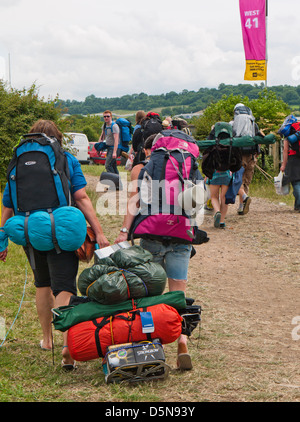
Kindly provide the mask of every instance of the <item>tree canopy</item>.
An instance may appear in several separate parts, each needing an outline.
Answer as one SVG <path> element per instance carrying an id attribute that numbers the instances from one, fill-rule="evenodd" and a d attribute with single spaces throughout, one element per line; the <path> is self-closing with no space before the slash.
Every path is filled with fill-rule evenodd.
<path id="1" fill-rule="evenodd" d="M 29 90 L 17 90 L 8 88 L 4 82 L 0 80 L 0 182 L 4 182 L 7 166 L 12 156 L 14 146 L 17 144 L 22 135 L 28 133 L 34 122 L 41 118 L 52 120 L 58 124 L 64 124 L 60 119 L 61 113 L 60 109 L 55 107 L 55 101 L 47 101 L 39 98 L 36 86 L 34 84 Z"/>
<path id="2" fill-rule="evenodd" d="M 94 95 L 90 95 L 83 101 L 69 100 L 61 100 L 57 101 L 57 105 L 65 110 L 65 113 L 74 114 L 81 114 L 85 115 L 101 113 L 107 109 L 114 110 L 124 110 L 133 111 L 141 109 L 149 111 L 155 108 L 162 108 L 162 115 L 198 112 L 204 109 L 211 104 L 220 101 L 224 95 L 240 95 L 243 97 L 247 97 L 251 100 L 257 99 L 264 90 L 264 84 L 256 85 L 247 84 L 227 85 L 223 83 L 217 88 L 200 88 L 196 91 L 189 91 L 185 89 L 178 93 L 174 91 L 158 95 L 149 95 L 142 93 L 110 98 L 98 98 Z M 300 85 L 295 87 L 284 85 L 269 87 L 269 89 L 276 94 L 278 98 L 285 102 L 290 106 L 300 111 Z"/>
<path id="3" fill-rule="evenodd" d="M 223 121 L 228 122 L 233 119 L 234 106 L 238 103 L 242 103 L 251 108 L 253 114 L 260 129 L 266 134 L 272 132 L 276 133 L 285 118 L 291 111 L 290 107 L 281 99 L 277 97 L 276 93 L 268 89 L 265 89 L 260 92 L 258 98 L 253 99 L 249 99 L 249 97 L 241 95 L 224 95 L 221 100 L 207 107 L 200 118 L 194 118 L 193 122 L 196 128 L 196 136 L 202 139 L 206 138 L 210 132 L 212 126 L 217 122 Z"/>

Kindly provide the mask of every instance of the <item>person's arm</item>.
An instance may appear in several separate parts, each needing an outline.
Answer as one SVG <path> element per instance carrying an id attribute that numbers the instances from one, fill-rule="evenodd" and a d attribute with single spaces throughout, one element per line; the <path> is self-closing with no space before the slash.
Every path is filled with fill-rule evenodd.
<path id="1" fill-rule="evenodd" d="M 97 217 L 91 201 L 86 192 L 85 187 L 76 191 L 73 195 L 74 200 L 76 203 L 77 207 L 81 210 L 90 226 L 91 226 L 96 236 L 96 240 L 100 248 L 109 246 L 109 242 L 105 236 L 101 225 Z"/>
<path id="2" fill-rule="evenodd" d="M 119 133 L 113 133 L 114 139 L 114 148 L 112 157 L 116 159 L 117 157 L 117 153 L 119 142 Z"/>
<path id="3" fill-rule="evenodd" d="M 124 218 L 122 228 L 126 228 L 129 231 L 134 219 L 138 212 L 139 208 L 138 182 L 138 176 L 140 172 L 144 165 L 137 165 L 132 169 L 131 174 L 131 193 L 128 201 L 126 214 Z M 128 233 L 120 232 L 114 243 L 119 243 L 128 240 Z"/>
<path id="4" fill-rule="evenodd" d="M 284 172 L 287 164 L 288 158 L 288 154 L 289 144 L 287 140 L 285 138 L 284 142 L 283 155 L 283 160 L 280 169 L 280 171 Z"/>
<path id="5" fill-rule="evenodd" d="M 13 217 L 14 213 L 12 208 L 10 208 L 3 206 L 1 220 L 1 227 L 3 227 L 8 219 L 12 217 Z M 7 247 L 4 251 L 0 252 L 0 261 L 6 262 L 6 259 L 8 251 L 8 249 Z"/>
<path id="6" fill-rule="evenodd" d="M 104 141 L 105 137 L 105 124 L 103 124 L 102 131 L 100 136 L 98 142 Z"/>

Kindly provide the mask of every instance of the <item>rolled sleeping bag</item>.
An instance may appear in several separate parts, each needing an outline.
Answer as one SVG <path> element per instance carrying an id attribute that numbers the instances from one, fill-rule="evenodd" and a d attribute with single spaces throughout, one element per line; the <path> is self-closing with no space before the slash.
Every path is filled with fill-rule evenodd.
<path id="1" fill-rule="evenodd" d="M 60 249 L 67 251 L 75 251 L 84 243 L 87 231 L 86 221 L 82 212 L 78 208 L 66 206 L 57 209 L 53 211 L 53 215 L 55 224 L 55 235 Z M 37 211 L 29 215 L 28 222 L 28 236 L 30 244 L 36 249 L 40 251 L 48 251 L 54 249 L 51 220 L 50 214 L 45 211 Z M 26 246 L 25 227 L 25 216 L 14 216 L 5 223 L 4 230 L 10 240 L 15 243 L 22 246 Z"/>
<path id="2" fill-rule="evenodd" d="M 1 226 L 0 231 L 0 252 L 2 252 L 7 248 L 8 244 L 8 237 L 3 228 Z"/>
<path id="3" fill-rule="evenodd" d="M 78 249 L 84 242 L 86 237 L 87 231 L 87 227 L 85 218 L 82 212 L 78 208 L 72 207 L 62 207 L 53 211 L 53 214 L 55 222 L 55 226 L 56 236 L 58 243 L 59 247 L 63 250 L 68 251 L 74 251 Z"/>
<path id="4" fill-rule="evenodd" d="M 51 220 L 48 212 L 41 211 L 37 211 L 29 216 L 28 223 L 28 235 L 30 243 L 34 249 L 41 251 L 48 251 L 54 248 L 51 225 Z"/>
<path id="5" fill-rule="evenodd" d="M 26 246 L 25 229 L 24 230 L 25 221 L 25 217 L 18 215 L 15 216 L 7 220 L 3 228 L 6 234 L 12 242 L 18 245 L 25 246 Z"/>

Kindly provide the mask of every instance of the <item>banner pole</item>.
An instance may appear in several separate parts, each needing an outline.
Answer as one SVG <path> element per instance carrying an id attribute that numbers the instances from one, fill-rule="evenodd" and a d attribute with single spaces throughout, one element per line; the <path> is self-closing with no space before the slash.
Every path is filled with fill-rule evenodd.
<path id="1" fill-rule="evenodd" d="M 265 87 L 267 90 L 267 80 L 268 66 L 267 68 L 268 62 L 268 45 L 267 43 L 268 39 L 267 35 L 268 27 L 268 0 L 266 0 L 265 9 L 266 7 L 265 25 L 266 29 L 266 50 L 265 54 L 266 64 L 266 74 Z"/>

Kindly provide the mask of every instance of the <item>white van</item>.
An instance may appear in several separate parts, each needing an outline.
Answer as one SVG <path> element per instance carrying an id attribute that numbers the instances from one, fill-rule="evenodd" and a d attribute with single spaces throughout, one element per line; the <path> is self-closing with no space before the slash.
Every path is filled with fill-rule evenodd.
<path id="1" fill-rule="evenodd" d="M 88 152 L 89 148 L 89 143 L 88 139 L 86 135 L 82 133 L 78 133 L 68 132 L 69 133 L 65 133 L 65 140 L 68 146 L 70 146 L 72 154 L 77 158 L 80 163 L 85 164 L 89 164 L 89 156 Z"/>

